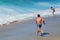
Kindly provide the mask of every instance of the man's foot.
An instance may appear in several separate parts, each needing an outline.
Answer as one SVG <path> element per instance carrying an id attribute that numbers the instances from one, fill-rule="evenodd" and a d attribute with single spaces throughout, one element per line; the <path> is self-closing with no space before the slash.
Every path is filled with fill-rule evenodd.
<path id="1" fill-rule="evenodd" d="M 42 32 L 40 36 L 44 37 L 43 33 Z"/>

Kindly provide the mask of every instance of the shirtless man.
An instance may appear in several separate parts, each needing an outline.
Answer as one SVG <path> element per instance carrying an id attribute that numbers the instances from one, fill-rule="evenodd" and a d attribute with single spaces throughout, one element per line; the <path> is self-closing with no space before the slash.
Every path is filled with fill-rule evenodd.
<path id="1" fill-rule="evenodd" d="M 51 9 L 52 11 L 53 9 L 52 15 L 53 13 L 53 17 L 54 15 L 55 10 L 52 6 Z"/>
<path id="2" fill-rule="evenodd" d="M 37 36 L 39 32 L 40 34 L 40 32 L 43 33 L 43 30 L 41 30 L 42 24 L 45 24 L 45 20 L 44 22 L 43 18 L 40 17 L 40 14 L 38 14 L 36 19 L 37 29 Z"/>

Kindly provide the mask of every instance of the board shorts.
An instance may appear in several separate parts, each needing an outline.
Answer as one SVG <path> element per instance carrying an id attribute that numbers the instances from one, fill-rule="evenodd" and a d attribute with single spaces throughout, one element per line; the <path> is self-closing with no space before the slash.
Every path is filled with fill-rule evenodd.
<path id="1" fill-rule="evenodd" d="M 55 10 L 52 11 L 55 12 Z"/>
<path id="2" fill-rule="evenodd" d="M 42 26 L 42 24 L 37 24 L 37 27 L 41 28 Z"/>
<path id="3" fill-rule="evenodd" d="M 55 11 L 54 9 L 52 13 L 56 12 Z"/>

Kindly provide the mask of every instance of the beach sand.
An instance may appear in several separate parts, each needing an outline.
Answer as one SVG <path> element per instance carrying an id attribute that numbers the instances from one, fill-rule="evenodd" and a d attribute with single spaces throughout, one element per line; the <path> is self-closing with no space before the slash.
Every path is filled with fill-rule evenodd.
<path id="1" fill-rule="evenodd" d="M 44 36 L 39 36 L 41 35 L 37 36 L 36 35 L 36 28 L 35 19 L 30 20 L 18 23 L 11 24 L 9 25 L 5 25 L 0 27 L 0 40 L 60 40 L 60 15 L 55 15 L 53 18 L 53 16 L 45 18 L 46 24 L 42 26 L 42 30 L 44 30 L 44 34 L 45 32 Z"/>

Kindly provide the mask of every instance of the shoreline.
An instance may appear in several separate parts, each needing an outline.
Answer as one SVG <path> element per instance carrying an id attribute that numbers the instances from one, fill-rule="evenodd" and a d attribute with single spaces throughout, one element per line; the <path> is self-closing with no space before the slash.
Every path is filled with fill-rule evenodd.
<path id="1" fill-rule="evenodd" d="M 27 19 L 23 20 L 19 21 L 21 20 L 17 20 L 10 22 L 4 24 L 0 24 L 0 26 L 6 26 L 16 24 L 20 23 L 24 23 L 28 21 L 34 20 L 36 18 L 31 19 L 25 20 Z"/>

